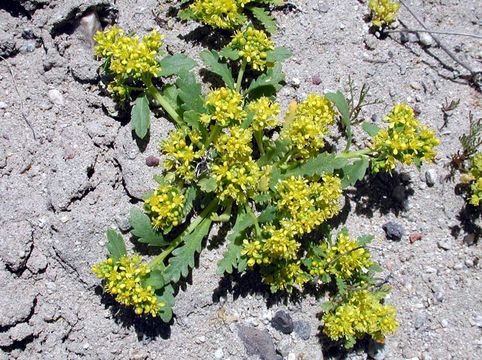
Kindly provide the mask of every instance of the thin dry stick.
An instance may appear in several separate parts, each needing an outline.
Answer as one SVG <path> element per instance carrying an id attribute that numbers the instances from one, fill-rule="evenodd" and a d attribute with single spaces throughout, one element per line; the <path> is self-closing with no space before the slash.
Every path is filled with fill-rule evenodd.
<path id="1" fill-rule="evenodd" d="M 395 29 L 391 29 L 393 30 L 385 30 L 385 32 L 390 33 L 405 33 L 403 32 L 415 33 L 424 32 L 434 34 L 451 35 L 455 36 L 459 36 L 472 37 L 482 39 L 482 35 L 466 33 L 451 31 L 426 30 L 420 29 L 405 29 L 401 30 Z"/>
<path id="2" fill-rule="evenodd" d="M 439 37 L 434 36 L 427 27 L 404 1 L 400 0 L 399 0 L 402 5 L 406 8 L 419 24 L 429 33 L 431 33 L 432 37 L 434 40 L 440 47 L 443 50 L 456 62 L 466 69 L 468 71 L 471 73 L 471 76 L 475 76 L 477 73 L 471 67 L 460 60 L 446 47 L 444 45 L 438 38 Z"/>
<path id="3" fill-rule="evenodd" d="M 6 65 L 7 66 L 11 76 L 15 89 L 20 101 L 20 107 L 22 116 L 24 120 L 30 129 L 34 140 L 37 140 L 35 132 L 33 127 L 25 114 L 23 104 L 22 98 L 23 98 L 20 92 L 18 87 L 13 69 L 11 65 L 4 57 L 0 56 L 0 58 Z"/>

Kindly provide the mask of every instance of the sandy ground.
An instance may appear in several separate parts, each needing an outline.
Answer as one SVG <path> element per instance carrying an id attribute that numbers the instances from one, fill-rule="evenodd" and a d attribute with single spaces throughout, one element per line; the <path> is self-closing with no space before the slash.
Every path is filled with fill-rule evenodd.
<path id="1" fill-rule="evenodd" d="M 429 38 L 423 48 L 414 34 L 403 40 L 397 32 L 382 40 L 368 33 L 365 1 L 297 0 L 273 12 L 280 30 L 274 37 L 276 44 L 291 49 L 294 55 L 284 64 L 287 84 L 278 95 L 284 107 L 293 99 L 302 99 L 309 93 L 346 88 L 349 75 L 358 87 L 364 82 L 371 87 L 371 99 L 381 99 L 384 103 L 366 109 L 362 116 L 379 121 L 394 103 L 407 102 L 420 112 L 420 121 L 436 129 L 442 141 L 436 163 L 421 169 L 403 168 L 391 178 L 382 176 L 367 178 L 346 194 L 347 227 L 354 233 L 376 235 L 375 255 L 394 289 L 388 301 L 398 307 L 399 331 L 387 339 L 384 349 L 366 345 L 348 354 L 328 353 L 319 338 L 319 304 L 309 296 L 296 303 L 272 303 L 265 294 L 249 286 L 250 277 L 220 279 L 216 274 L 216 264 L 223 252 L 223 246 L 202 253 L 197 267 L 178 294 L 174 321 L 171 325 L 137 320 L 104 297 L 90 266 L 105 258 L 105 232 L 110 226 L 128 232 L 127 213 L 154 184 L 151 178 L 158 170 L 145 166 L 145 158 L 157 154 L 158 143 L 173 126 L 161 117 L 153 121 L 150 142 L 141 152 L 133 139 L 128 119 L 116 111 L 115 104 L 101 91 L 89 33 L 94 12 L 104 26 L 115 20 L 122 27 L 140 33 L 156 28 L 166 35 L 165 48 L 171 53 L 183 52 L 197 59 L 204 42 L 199 40 L 197 23 L 182 23 L 168 15 L 169 2 L 149 0 L 0 0 L 0 319 L 0 359 L 252 359 L 248 344 L 259 346 L 261 359 L 324 359 L 345 357 L 351 359 L 482 359 L 482 285 L 479 261 L 482 255 L 480 244 L 470 241 L 476 229 L 464 210 L 464 198 L 455 192 L 456 183 L 445 181 L 450 155 L 459 149 L 458 137 L 468 130 L 469 113 L 482 117 L 481 93 L 466 80 L 467 71 L 453 61 Z M 480 0 L 410 0 L 409 4 L 430 28 L 482 34 L 482 5 Z M 482 70 L 482 40 L 440 35 L 447 47 L 474 69 Z M 304 329 L 286 336 L 269 325 L 273 315 L 282 308 Z M 382 225 L 391 219 L 405 228 L 405 236 L 398 242 L 386 240 Z M 460 106 L 452 112 L 445 127 L 441 106 L 447 100 L 460 99 Z M 398 18 L 411 29 L 420 27 L 404 8 Z M 423 235 L 422 240 L 410 244 L 408 235 L 417 231 Z"/>

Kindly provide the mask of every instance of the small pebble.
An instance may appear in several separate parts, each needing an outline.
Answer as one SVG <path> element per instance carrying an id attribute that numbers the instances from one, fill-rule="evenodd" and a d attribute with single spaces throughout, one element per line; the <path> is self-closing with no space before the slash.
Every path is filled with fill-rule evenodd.
<path id="1" fill-rule="evenodd" d="M 54 104 L 59 106 L 63 106 L 65 103 L 63 96 L 58 89 L 50 89 L 48 93 L 49 100 Z"/>
<path id="2" fill-rule="evenodd" d="M 422 240 L 423 236 L 422 234 L 418 232 L 414 232 L 409 235 L 409 239 L 410 243 L 414 243 L 414 242 Z"/>
<path id="3" fill-rule="evenodd" d="M 301 82 L 299 78 L 295 77 L 296 78 L 293 78 L 291 82 L 292 86 L 297 88 L 298 87 L 300 86 Z"/>
<path id="4" fill-rule="evenodd" d="M 425 172 L 425 180 L 426 184 L 430 187 L 434 186 L 437 180 L 438 176 L 437 171 L 434 169 L 430 169 Z"/>
<path id="5" fill-rule="evenodd" d="M 0 109 L 6 109 L 8 106 L 5 102 L 0 102 Z"/>
<path id="6" fill-rule="evenodd" d="M 402 237 L 403 237 L 405 232 L 404 227 L 400 224 L 393 221 L 388 221 L 390 222 L 385 223 L 382 227 L 386 234 L 387 239 L 398 241 L 400 241 Z"/>
<path id="7" fill-rule="evenodd" d="M 466 234 L 463 239 L 463 242 L 467 245 L 473 245 L 475 242 L 475 234 Z"/>
<path id="8" fill-rule="evenodd" d="M 419 42 L 422 46 L 427 47 L 428 47 L 432 46 L 433 42 L 433 40 L 431 36 L 427 33 L 423 32 L 418 34 Z"/>
<path id="9" fill-rule="evenodd" d="M 214 355 L 215 359 L 222 359 L 224 355 L 222 348 L 218 348 L 215 352 Z"/>
<path id="10" fill-rule="evenodd" d="M 452 242 L 447 239 L 445 239 L 437 242 L 438 247 L 444 250 L 451 250 L 453 246 Z"/>
<path id="11" fill-rule="evenodd" d="M 321 83 L 321 78 L 319 74 L 317 74 L 312 77 L 312 83 L 315 85 L 320 85 Z"/>
<path id="12" fill-rule="evenodd" d="M 482 328 L 482 315 L 478 315 L 471 319 L 470 322 L 472 326 L 475 326 L 481 328 Z"/>
<path id="13" fill-rule="evenodd" d="M 271 325 L 277 330 L 284 333 L 285 334 L 290 334 L 294 329 L 294 325 L 293 321 L 291 317 L 286 311 L 280 310 L 279 309 L 274 316 L 271 321 Z"/>
<path id="14" fill-rule="evenodd" d="M 419 312 L 415 315 L 414 324 L 415 329 L 420 329 L 425 323 L 427 319 L 427 316 L 425 312 L 421 311 L 422 312 Z"/>
<path id="15" fill-rule="evenodd" d="M 311 327 L 310 323 L 306 321 L 300 320 L 301 321 L 296 321 L 294 324 L 294 332 L 303 340 L 307 340 L 310 338 L 311 334 Z"/>
<path id="16" fill-rule="evenodd" d="M 400 42 L 403 44 L 408 43 L 410 40 L 408 35 L 409 34 L 405 32 L 401 32 L 400 35 Z"/>
<path id="17" fill-rule="evenodd" d="M 147 157 L 145 161 L 146 165 L 150 167 L 155 167 L 159 165 L 160 161 L 160 159 L 158 157 L 151 155 Z"/>

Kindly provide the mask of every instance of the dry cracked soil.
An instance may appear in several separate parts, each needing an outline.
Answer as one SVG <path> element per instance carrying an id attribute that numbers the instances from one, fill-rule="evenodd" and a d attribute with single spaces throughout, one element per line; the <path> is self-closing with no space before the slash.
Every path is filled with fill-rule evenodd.
<path id="1" fill-rule="evenodd" d="M 482 117 L 481 93 L 466 69 L 452 59 L 428 36 L 394 33 L 382 39 L 369 32 L 366 0 L 294 0 L 272 12 L 280 29 L 274 37 L 275 44 L 289 48 L 294 54 L 285 64 L 286 86 L 278 94 L 283 106 L 312 92 L 341 89 L 346 91 L 349 75 L 357 86 L 370 85 L 370 97 L 384 102 L 364 109 L 362 116 L 378 123 L 394 103 L 407 102 L 417 110 L 421 122 L 435 128 L 442 142 L 436 163 L 417 169 L 404 167 L 391 176 L 368 176 L 345 194 L 346 225 L 352 233 L 376 235 L 374 253 L 393 289 L 388 301 L 398 307 L 399 330 L 382 347 L 368 342 L 347 353 L 332 350 L 319 338 L 319 303 L 310 295 L 296 302 L 271 302 L 265 293 L 251 286 L 254 280 L 249 276 L 220 279 L 215 267 L 223 252 L 223 244 L 201 254 L 198 264 L 178 293 L 174 321 L 167 325 L 155 320 L 139 320 L 104 296 L 90 268 L 105 257 L 105 232 L 110 226 L 128 232 L 127 216 L 132 206 L 138 206 L 143 193 L 153 186 L 152 176 L 160 170 L 145 165 L 148 156 L 158 156 L 158 143 L 173 128 L 161 114 L 153 121 L 149 143 L 138 144 L 133 138 L 127 114 L 118 111 L 114 103 L 99 86 L 98 63 L 93 56 L 92 32 L 113 23 L 141 34 L 155 28 L 165 34 L 165 49 L 170 53 L 185 53 L 199 60 L 199 52 L 216 37 L 194 22 L 180 22 L 168 11 L 174 2 L 147 0 L 0 0 L 0 359 L 342 359 L 482 359 L 482 285 L 480 269 L 480 215 L 468 211 L 454 181 L 447 181 L 449 157 L 460 148 L 458 137 L 468 131 L 470 112 L 476 118 Z M 480 0 L 410 0 L 406 2 L 429 27 L 482 35 L 482 4 Z M 480 38 L 439 35 L 440 41 L 474 72 L 482 70 L 482 42 Z M 286 334 L 272 327 L 272 318 L 280 311 L 294 322 L 294 332 Z M 390 220 L 405 229 L 400 241 L 388 240 L 382 226 Z M 399 12 L 398 28 L 421 28 L 405 7 Z M 460 105 L 444 117 L 442 104 L 460 98 Z M 408 239 L 420 233 L 421 239 L 412 243 Z"/>

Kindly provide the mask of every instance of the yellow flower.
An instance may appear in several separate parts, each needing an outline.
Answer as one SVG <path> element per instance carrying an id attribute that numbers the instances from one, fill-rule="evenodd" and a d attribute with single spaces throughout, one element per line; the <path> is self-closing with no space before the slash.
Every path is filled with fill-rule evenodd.
<path id="1" fill-rule="evenodd" d="M 471 183 L 471 190 L 472 194 L 470 198 L 469 203 L 475 206 L 479 206 L 482 202 L 482 153 L 480 152 L 473 156 L 471 160 L 470 176 L 473 181 Z"/>
<path id="2" fill-rule="evenodd" d="M 274 50 L 274 44 L 263 31 L 257 30 L 250 26 L 245 29 L 245 30 L 237 32 L 228 46 L 236 51 L 237 49 L 240 56 L 252 69 L 260 71 L 264 70 L 267 66 L 269 67 L 273 65 L 266 62 L 268 51 Z"/>
<path id="3" fill-rule="evenodd" d="M 323 332 L 330 338 L 336 341 L 343 338 L 346 342 L 346 347 L 352 347 L 357 339 L 361 339 L 367 335 L 371 336 L 375 341 L 383 341 L 385 336 L 395 332 L 399 325 L 396 319 L 396 309 L 392 306 L 382 304 L 382 296 L 376 293 L 369 292 L 368 290 L 352 291 L 345 300 L 333 309 L 325 313 L 322 319 L 324 323 Z"/>
<path id="4" fill-rule="evenodd" d="M 318 153 L 320 149 L 324 147 L 324 137 L 328 131 L 328 126 L 334 122 L 335 113 L 331 102 L 325 97 L 314 94 L 309 94 L 307 99 L 296 107 L 296 113 L 286 121 L 281 132 L 281 137 L 291 142 L 293 147 L 294 157 L 299 160 L 305 160 Z"/>
<path id="5" fill-rule="evenodd" d="M 231 29 L 239 27 L 247 21 L 247 19 L 242 13 L 245 4 L 249 3 L 252 0 L 196 0 L 190 7 L 194 14 L 194 17 L 203 23 L 216 28 L 227 29 Z"/>
<path id="6" fill-rule="evenodd" d="M 260 269 L 263 276 L 263 281 L 267 284 L 271 286 L 271 292 L 284 291 L 290 293 L 295 285 L 301 288 L 310 279 L 309 275 L 305 273 L 301 267 L 301 261 L 280 262 L 281 261 L 271 266 Z"/>
<path id="7" fill-rule="evenodd" d="M 108 69 L 114 76 L 113 82 L 108 87 L 109 91 L 114 93 L 123 100 L 127 97 L 128 91 L 125 84 L 127 80 L 136 81 L 141 80 L 145 77 L 156 77 L 160 71 L 160 67 L 157 60 L 157 55 L 162 44 L 162 38 L 164 37 L 155 30 L 144 36 L 141 41 L 138 36 L 125 36 L 123 30 L 116 26 L 114 26 L 103 32 L 97 32 L 94 38 L 97 44 L 95 48 L 96 55 L 107 60 Z"/>
<path id="8" fill-rule="evenodd" d="M 168 184 L 161 184 L 152 194 L 149 198 L 144 201 L 144 207 L 148 215 L 150 216 L 152 225 L 157 229 L 165 231 L 169 231 L 171 228 L 179 225 L 183 216 L 183 209 L 185 201 L 185 197 L 178 187 Z"/>
<path id="9" fill-rule="evenodd" d="M 378 132 L 374 139 L 372 149 L 376 156 L 372 163 L 372 169 L 375 173 L 381 171 L 391 172 L 396 166 L 397 160 L 409 166 L 414 163 L 419 166 L 423 160 L 429 162 L 434 161 L 436 153 L 434 149 L 441 142 L 435 136 L 434 132 L 425 126 L 419 127 L 419 122 L 415 119 L 413 110 L 408 104 L 398 104 L 392 110 L 385 120 L 388 124 L 388 129 L 383 129 Z"/>
<path id="10" fill-rule="evenodd" d="M 377 27 L 380 28 L 385 25 L 389 25 L 395 21 L 397 13 L 400 7 L 400 3 L 396 1 L 388 0 L 369 0 L 368 6 L 372 13 L 372 24 Z"/>
<path id="11" fill-rule="evenodd" d="M 279 104 L 273 102 L 268 98 L 263 96 L 252 102 L 248 103 L 248 111 L 253 113 L 253 119 L 251 125 L 254 131 L 261 131 L 275 127 L 278 123 L 277 115 L 278 116 L 280 109 Z"/>
<path id="12" fill-rule="evenodd" d="M 235 124 L 241 124 L 246 117 L 246 113 L 244 111 L 242 106 L 243 102 L 243 97 L 236 91 L 225 88 L 221 88 L 208 93 L 206 100 L 206 106 L 209 110 L 209 114 L 204 114 L 201 118 L 202 122 L 207 125 L 214 120 L 216 124 L 222 127 L 226 127 Z"/>
<path id="13" fill-rule="evenodd" d="M 166 305 L 157 300 L 154 289 L 150 286 L 144 286 L 143 283 L 147 278 L 150 272 L 149 267 L 143 263 L 141 259 L 137 254 L 131 257 L 123 256 L 116 262 L 111 258 L 93 266 L 92 270 L 99 278 L 105 281 L 105 291 L 113 295 L 116 301 L 125 306 L 133 307 L 137 315 L 145 315 L 149 314 L 154 317 L 156 317 L 161 308 Z"/>
<path id="14" fill-rule="evenodd" d="M 160 149 L 161 151 L 166 157 L 163 164 L 166 171 L 174 171 L 176 175 L 182 178 L 185 182 L 190 183 L 195 177 L 195 162 L 201 158 L 202 158 L 205 152 L 204 149 L 198 150 L 195 147 L 200 146 L 201 134 L 196 130 L 189 130 L 186 128 L 179 128 L 172 132 L 171 133 L 168 138 L 161 142 Z"/>

